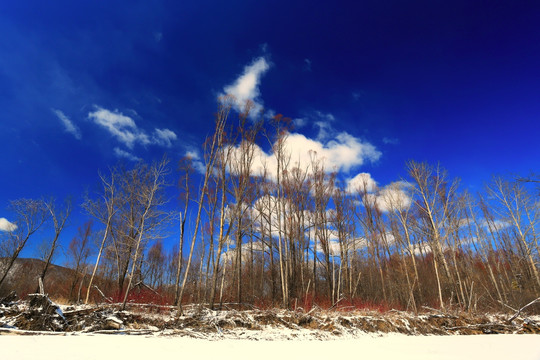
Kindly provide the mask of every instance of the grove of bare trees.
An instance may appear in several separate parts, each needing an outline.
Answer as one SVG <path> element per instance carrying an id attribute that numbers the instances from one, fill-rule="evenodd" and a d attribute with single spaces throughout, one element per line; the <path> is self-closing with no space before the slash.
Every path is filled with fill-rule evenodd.
<path id="1" fill-rule="evenodd" d="M 496 177 L 475 195 L 466 190 L 439 165 L 412 161 L 406 164 L 403 178 L 386 186 L 379 186 L 366 174 L 354 183 L 325 167 L 325 158 L 311 151 L 309 163 L 300 163 L 288 147 L 291 121 L 278 115 L 264 125 L 248 103 L 238 118 L 231 115 L 234 99 L 224 98 L 216 114 L 214 131 L 206 140 L 201 158 L 182 158 L 179 173 L 171 172 L 168 160 L 148 164 L 140 162 L 132 168 L 119 166 L 102 176 L 100 191 L 86 195 L 83 207 L 93 221 L 82 226 L 65 253 L 74 271 L 69 290 L 69 299 L 91 301 L 135 301 L 144 294 L 156 302 L 176 304 L 181 310 L 184 303 L 201 303 L 213 308 L 228 303 L 259 306 L 306 307 L 363 306 L 417 311 L 421 307 L 473 309 L 515 306 L 540 296 L 540 243 L 539 238 L 540 200 L 536 182 L 521 179 Z M 0 286 L 13 263 L 31 235 L 51 216 L 56 232 L 50 248 L 51 255 L 70 212 L 68 204 L 59 212 L 54 204 L 21 200 L 12 203 L 18 229 L 3 234 L 1 250 L 6 263 L 0 274 Z M 172 176 L 179 177 L 176 200 L 167 198 Z M 171 229 L 180 236 L 170 243 Z M 266 147 L 271 157 L 260 156 Z"/>

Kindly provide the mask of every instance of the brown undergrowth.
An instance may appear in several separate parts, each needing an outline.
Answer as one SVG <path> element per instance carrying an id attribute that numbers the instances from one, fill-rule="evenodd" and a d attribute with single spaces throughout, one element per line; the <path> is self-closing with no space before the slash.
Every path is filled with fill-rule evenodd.
<path id="1" fill-rule="evenodd" d="M 301 335 L 313 338 L 323 338 L 369 334 L 399 333 L 410 335 L 444 335 L 461 334 L 465 335 L 482 334 L 529 333 L 540 334 L 540 318 L 523 314 L 510 321 L 511 316 L 503 314 L 473 314 L 456 311 L 446 314 L 431 308 L 420 314 L 394 310 L 383 312 L 368 310 L 345 311 L 313 309 L 307 312 L 300 309 L 294 311 L 279 309 L 260 310 L 255 308 L 238 310 L 231 307 L 221 310 L 212 310 L 202 306 L 186 306 L 181 316 L 174 307 L 139 304 L 130 304 L 125 311 L 120 311 L 118 305 L 113 304 L 89 306 L 60 306 L 51 301 L 46 295 L 32 294 L 23 300 L 17 300 L 15 294 L 0 300 L 0 333 L 109 333 L 182 335 L 205 338 L 236 337 L 249 335 L 253 339 L 262 338 L 269 333 L 287 333 L 291 339 Z"/>

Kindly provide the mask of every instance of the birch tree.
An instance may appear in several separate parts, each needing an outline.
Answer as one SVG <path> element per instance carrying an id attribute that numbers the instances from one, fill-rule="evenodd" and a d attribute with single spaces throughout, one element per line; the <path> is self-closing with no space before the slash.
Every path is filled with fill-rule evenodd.
<path id="1" fill-rule="evenodd" d="M 142 259 L 143 241 L 148 240 L 148 233 L 153 230 L 164 224 L 169 215 L 160 208 L 167 202 L 162 193 L 167 184 L 165 178 L 168 173 L 168 160 L 165 158 L 159 162 L 153 164 L 148 168 L 140 164 L 136 170 L 139 176 L 143 179 L 136 190 L 136 197 L 139 203 L 142 207 L 142 212 L 138 220 L 134 233 L 137 234 L 130 273 L 128 278 L 128 282 L 123 301 L 122 309 L 125 309 L 129 294 L 131 290 L 137 266 L 139 266 L 139 260 Z"/>
<path id="2" fill-rule="evenodd" d="M 413 180 L 416 185 L 414 189 L 417 197 L 415 204 L 420 213 L 423 227 L 417 229 L 422 231 L 422 236 L 428 240 L 430 250 L 434 253 L 433 262 L 438 288 L 440 306 L 444 309 L 443 286 L 440 271 L 441 264 L 443 272 L 448 283 L 452 284 L 453 280 L 451 274 L 448 264 L 443 252 L 444 245 L 450 233 L 448 230 L 448 218 L 453 210 L 458 181 L 448 182 L 446 171 L 439 166 L 432 167 L 424 163 L 418 163 L 411 160 L 407 165 L 409 175 Z"/>
<path id="3" fill-rule="evenodd" d="M 203 176 L 203 180 L 196 206 L 197 208 L 193 233 L 191 237 L 190 245 L 190 249 L 178 300 L 178 305 L 179 313 L 182 314 L 182 302 L 192 262 L 193 253 L 199 230 L 204 199 L 206 195 L 210 178 L 215 169 L 214 168 L 219 147 L 223 139 L 225 127 L 227 123 L 227 119 L 233 104 L 233 99 L 229 97 L 225 97 L 221 102 L 219 109 L 215 117 L 215 130 L 211 138 L 207 139 L 204 158 L 205 162 L 205 172 Z"/>
<path id="4" fill-rule="evenodd" d="M 115 171 L 111 169 L 109 178 L 101 174 L 99 175 L 100 177 L 103 189 L 96 200 L 93 200 L 87 196 L 82 206 L 86 211 L 89 214 L 105 225 L 105 229 L 99 247 L 97 258 L 89 281 L 85 300 L 85 304 L 88 304 L 89 299 L 92 286 L 105 246 L 108 237 L 110 233 L 110 229 L 113 218 L 117 211 L 119 204 L 119 200 L 116 187 L 116 179 L 117 175 Z"/>

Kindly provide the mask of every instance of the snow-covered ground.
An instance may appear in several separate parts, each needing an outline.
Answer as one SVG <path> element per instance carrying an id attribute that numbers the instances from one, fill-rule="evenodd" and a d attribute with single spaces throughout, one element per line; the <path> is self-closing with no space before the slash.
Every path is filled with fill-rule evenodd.
<path id="1" fill-rule="evenodd" d="M 174 336 L 170 337 L 162 336 L 91 335 L 41 336 L 0 336 L 0 359 L 32 359 L 49 360 L 72 359 L 147 359 L 233 359 L 237 360 L 250 359 L 265 359 L 282 360 L 294 358 L 311 359 L 358 359 L 427 360 L 450 359 L 455 360 L 472 359 L 479 360 L 483 359 L 496 360 L 501 359 L 540 360 L 540 335 L 530 335 L 412 336 L 392 334 L 383 336 L 367 335 L 354 339 L 318 341 L 296 340 L 257 341 L 251 340 L 221 340 L 213 341 Z"/>

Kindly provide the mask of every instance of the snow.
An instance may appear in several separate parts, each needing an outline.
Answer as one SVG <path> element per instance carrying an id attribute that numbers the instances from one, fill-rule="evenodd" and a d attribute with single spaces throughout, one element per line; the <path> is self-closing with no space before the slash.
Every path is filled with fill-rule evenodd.
<path id="1" fill-rule="evenodd" d="M 213 341 L 174 336 L 145 336 L 107 335 L 24 336 L 0 336 L 0 353 L 2 359 L 27 359 L 54 360 L 78 358 L 82 360 L 119 358 L 136 359 L 169 358 L 200 359 L 281 359 L 299 357 L 311 359 L 359 358 L 383 360 L 464 359 L 484 359 L 495 360 L 502 359 L 540 360 L 540 335 L 497 335 L 411 336 L 395 334 L 381 336 L 365 335 L 352 339 L 346 339 L 319 341 L 315 340 L 286 340 L 262 341 L 230 339 Z"/>
<path id="2" fill-rule="evenodd" d="M 116 316 L 112 315 L 111 315 L 106 318 L 106 320 L 107 320 L 111 321 L 119 325 L 122 325 L 123 324 L 122 320 L 118 319 Z"/>

